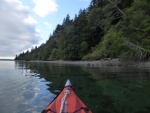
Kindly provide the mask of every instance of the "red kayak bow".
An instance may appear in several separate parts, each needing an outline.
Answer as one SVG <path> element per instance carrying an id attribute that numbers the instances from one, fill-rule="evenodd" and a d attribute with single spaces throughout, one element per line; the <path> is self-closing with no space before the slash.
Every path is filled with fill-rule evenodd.
<path id="1" fill-rule="evenodd" d="M 63 89 L 59 94 L 45 109 L 45 110 L 42 111 L 42 113 L 92 113 L 90 109 L 78 98 L 73 89 L 71 84 L 70 80 L 67 80 L 67 81 L 64 88 Z"/>

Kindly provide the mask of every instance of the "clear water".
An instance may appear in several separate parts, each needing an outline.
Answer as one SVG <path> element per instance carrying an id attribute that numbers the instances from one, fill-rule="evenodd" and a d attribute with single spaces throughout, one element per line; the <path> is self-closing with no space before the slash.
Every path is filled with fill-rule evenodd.
<path id="1" fill-rule="evenodd" d="M 96 68 L 82 67 L 67 65 L 54 64 L 38 62 L 26 62 L 4 61 L 0 61 L 0 113 L 9 113 L 7 112 L 16 113 L 40 113 L 54 98 L 63 87 L 65 83 L 68 78 L 70 79 L 72 83 L 76 93 L 83 102 L 86 103 L 89 108 L 95 113 L 150 113 L 150 69 L 148 68 L 119 67 L 110 67 Z"/>

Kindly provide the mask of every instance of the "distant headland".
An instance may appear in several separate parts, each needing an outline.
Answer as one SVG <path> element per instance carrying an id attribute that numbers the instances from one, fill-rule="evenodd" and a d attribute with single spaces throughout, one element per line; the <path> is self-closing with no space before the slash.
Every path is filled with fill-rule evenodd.
<path id="1" fill-rule="evenodd" d="M 0 59 L 0 61 L 14 61 L 14 59 Z"/>

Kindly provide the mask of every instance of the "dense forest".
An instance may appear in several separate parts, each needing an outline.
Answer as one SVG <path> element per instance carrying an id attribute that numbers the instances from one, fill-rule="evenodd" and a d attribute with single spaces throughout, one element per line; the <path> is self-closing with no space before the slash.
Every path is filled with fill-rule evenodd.
<path id="1" fill-rule="evenodd" d="M 16 56 L 15 60 L 97 60 L 105 58 L 116 58 L 129 59 L 142 60 L 146 60 L 150 59 L 150 0 L 91 0 L 91 2 L 86 9 L 80 9 L 79 13 L 75 15 L 74 19 L 70 19 L 69 14 L 65 17 L 61 25 L 59 23 L 56 27 L 53 33 L 46 42 L 38 47 L 33 47 L 30 52 L 29 50 Z"/>

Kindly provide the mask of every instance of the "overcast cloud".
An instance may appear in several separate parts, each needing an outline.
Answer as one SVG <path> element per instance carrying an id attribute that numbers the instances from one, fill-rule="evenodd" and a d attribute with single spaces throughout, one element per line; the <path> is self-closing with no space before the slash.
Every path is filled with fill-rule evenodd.
<path id="1" fill-rule="evenodd" d="M 88 6 L 90 4 L 87 4 L 89 0 L 72 0 L 74 1 L 68 0 L 63 0 L 65 1 L 57 0 L 44 0 L 44 3 L 43 0 L 0 0 L 0 58 L 9 57 L 15 57 L 15 55 L 18 55 L 24 51 L 28 50 L 26 49 L 31 49 L 32 47 L 37 45 L 38 47 L 41 43 L 45 43 L 45 42 L 49 37 L 50 33 L 54 31 L 53 30 L 58 23 L 62 23 L 63 17 L 69 13 L 73 15 L 79 11 L 77 10 L 83 7 L 83 8 Z M 73 9 L 69 10 L 68 9 L 67 5 L 71 6 L 71 5 L 75 6 Z M 80 5 L 75 5 L 75 4 L 79 4 Z M 73 2 L 74 4 L 71 3 Z"/>
<path id="2" fill-rule="evenodd" d="M 44 0 L 44 3 L 43 0 L 33 0 L 33 2 L 35 5 L 34 9 L 33 9 L 35 13 L 41 17 L 45 17 L 49 14 L 51 14 L 57 11 L 58 5 L 56 4 L 56 0 Z"/>
<path id="3" fill-rule="evenodd" d="M 0 57 L 10 56 L 14 56 L 27 49 L 32 47 L 33 45 L 37 45 L 41 39 L 39 30 L 36 29 L 36 20 L 31 17 L 30 14 L 30 10 L 27 6 L 23 6 L 19 0 L 0 0 Z"/>

